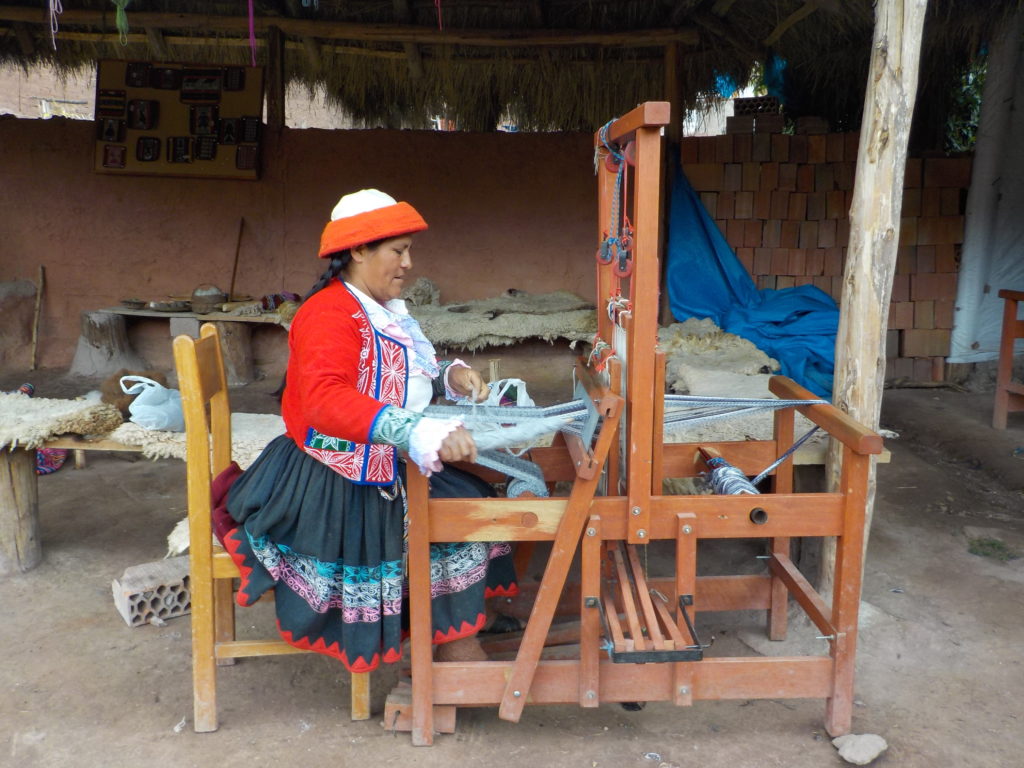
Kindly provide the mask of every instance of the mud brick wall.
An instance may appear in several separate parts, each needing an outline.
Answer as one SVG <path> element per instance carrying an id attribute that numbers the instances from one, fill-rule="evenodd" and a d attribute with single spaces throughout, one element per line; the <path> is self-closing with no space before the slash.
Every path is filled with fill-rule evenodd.
<path id="1" fill-rule="evenodd" d="M 779 289 L 811 283 L 840 301 L 842 276 L 850 233 L 849 209 L 852 201 L 859 133 L 786 134 L 764 131 L 682 139 L 680 152 L 684 173 L 759 288 Z M 887 377 L 927 381 L 943 379 L 953 325 L 959 255 L 964 233 L 964 207 L 971 174 L 971 158 L 909 158 L 905 177 L 900 240 L 887 335 Z"/>

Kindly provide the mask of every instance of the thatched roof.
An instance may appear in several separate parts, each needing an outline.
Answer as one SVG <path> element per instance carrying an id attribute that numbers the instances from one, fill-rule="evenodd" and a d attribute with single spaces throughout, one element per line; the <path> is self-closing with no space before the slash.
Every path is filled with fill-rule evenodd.
<path id="1" fill-rule="evenodd" d="M 873 26 L 873 0 L 344 0 L 255 0 L 257 63 L 267 64 L 269 50 L 283 49 L 284 78 L 325 88 L 329 98 L 344 108 L 358 123 L 370 126 L 420 126 L 432 116 L 445 116 L 466 130 L 491 130 L 503 115 L 523 129 L 591 130 L 644 100 L 666 98 L 666 82 L 675 83 L 684 107 L 692 107 L 716 92 L 716 78 L 726 75 L 743 84 L 774 54 L 785 58 L 786 103 L 790 115 L 813 114 L 828 118 L 836 128 L 856 127 L 863 98 Z M 245 3 L 213 0 L 131 0 L 126 9 L 129 29 L 122 46 L 115 25 L 115 5 L 109 0 L 64 0 L 54 51 L 43 0 L 0 0 L 0 62 L 79 68 L 105 57 L 161 61 L 247 64 L 251 58 Z M 948 95 L 956 77 L 1021 0 L 930 0 L 921 71 L 920 110 L 944 118 Z"/>

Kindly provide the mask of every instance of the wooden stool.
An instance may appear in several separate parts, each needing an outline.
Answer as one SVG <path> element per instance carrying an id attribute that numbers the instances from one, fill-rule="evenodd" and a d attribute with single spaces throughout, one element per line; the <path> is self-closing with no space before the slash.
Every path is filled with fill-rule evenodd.
<path id="1" fill-rule="evenodd" d="M 995 402 L 992 424 L 995 429 L 1005 429 L 1007 425 L 1007 416 L 1009 412 L 1024 411 L 1024 384 L 1012 381 L 1015 341 L 1024 338 L 1024 320 L 1018 320 L 1018 302 L 1024 301 L 1024 291 L 1000 290 L 998 296 L 1004 300 L 1004 308 L 997 375 Z"/>

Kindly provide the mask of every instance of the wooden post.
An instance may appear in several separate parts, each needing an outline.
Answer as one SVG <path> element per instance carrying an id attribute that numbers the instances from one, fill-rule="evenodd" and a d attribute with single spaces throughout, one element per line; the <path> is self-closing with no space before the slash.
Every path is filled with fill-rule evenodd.
<path id="1" fill-rule="evenodd" d="M 41 547 L 38 531 L 38 491 L 35 470 L 35 450 L 11 449 L 0 449 L 0 577 L 26 572 L 41 562 Z"/>
<path id="2" fill-rule="evenodd" d="M 285 100 L 285 64 L 284 60 L 285 44 L 284 34 L 279 26 L 271 26 L 267 28 L 268 48 L 268 60 L 266 76 L 267 126 L 271 131 L 279 132 L 284 128 L 286 111 Z"/>
<path id="3" fill-rule="evenodd" d="M 878 0 L 871 61 L 864 107 L 851 214 L 851 234 L 844 275 L 839 328 L 837 336 L 833 404 L 870 429 L 878 428 L 885 369 L 885 334 L 899 239 L 902 193 L 909 135 L 916 96 L 922 33 L 927 0 Z M 831 595 L 836 558 L 836 540 L 828 539 L 823 545 L 820 587 L 822 594 Z M 834 439 L 828 454 L 826 472 L 830 490 L 838 488 L 842 454 Z M 866 498 L 864 545 L 866 545 L 872 517 L 876 478 L 872 461 Z"/>

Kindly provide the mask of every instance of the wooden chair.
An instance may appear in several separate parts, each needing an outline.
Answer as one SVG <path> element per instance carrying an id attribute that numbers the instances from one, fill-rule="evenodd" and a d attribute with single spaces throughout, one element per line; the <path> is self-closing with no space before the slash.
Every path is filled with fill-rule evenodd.
<path id="1" fill-rule="evenodd" d="M 241 641 L 235 639 L 234 581 L 240 573 L 229 555 L 212 540 L 210 481 L 231 464 L 231 432 L 229 399 L 219 335 L 214 324 L 203 324 L 198 340 L 185 335 L 175 338 L 173 345 L 186 428 L 187 458 L 187 493 L 189 521 L 194 713 L 194 731 L 209 732 L 218 729 L 216 701 L 216 666 L 233 664 L 236 658 L 306 652 L 278 640 Z M 369 719 L 369 673 L 352 674 L 351 695 L 351 716 L 353 720 Z"/>
<path id="2" fill-rule="evenodd" d="M 1004 300 L 1004 307 L 998 363 L 995 400 L 992 425 L 996 429 L 1006 429 L 1009 413 L 1024 410 L 1024 384 L 1012 381 L 1015 344 L 1017 340 L 1024 338 L 1024 320 L 1018 320 L 1018 307 L 1020 302 L 1024 302 L 1024 291 L 1004 290 L 999 291 L 998 296 Z"/>

